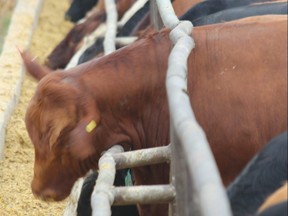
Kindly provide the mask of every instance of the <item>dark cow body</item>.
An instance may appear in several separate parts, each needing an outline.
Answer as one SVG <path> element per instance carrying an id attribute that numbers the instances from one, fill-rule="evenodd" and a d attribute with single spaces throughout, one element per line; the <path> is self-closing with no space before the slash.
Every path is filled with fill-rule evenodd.
<path id="1" fill-rule="evenodd" d="M 240 175 L 227 189 L 228 196 L 232 207 L 233 216 L 247 216 L 256 214 L 257 210 L 267 197 L 282 186 L 284 182 L 288 181 L 288 176 L 287 145 L 287 132 L 285 132 L 272 139 L 251 161 L 246 167 Z"/>
<path id="2" fill-rule="evenodd" d="M 92 174 L 91 174 L 85 179 L 82 187 L 80 196 L 78 201 L 77 210 L 77 216 L 91 216 L 92 214 L 91 201 L 91 197 L 95 183 L 98 177 L 98 173 L 94 171 Z M 136 205 L 129 205 L 125 206 L 112 206 L 111 208 L 111 212 L 112 212 L 111 216 L 123 216 L 127 215 L 132 216 L 138 216 L 139 214 Z M 129 172 L 130 171 L 126 169 L 124 170 L 117 170 L 115 177 L 114 185 L 117 186 L 125 186 L 125 179 L 127 176 L 127 172 Z"/>
<path id="3" fill-rule="evenodd" d="M 82 55 L 81 55 L 79 59 L 78 64 L 81 64 L 90 60 L 96 57 L 98 57 L 103 56 L 104 52 L 104 48 L 103 44 L 104 38 L 102 37 L 98 37 L 100 38 L 97 38 L 93 45 L 92 45 L 86 49 Z M 115 47 L 117 49 L 118 49 L 124 46 L 118 45 L 116 42 Z"/>
<path id="4" fill-rule="evenodd" d="M 86 13 L 89 11 L 97 4 L 98 0 L 72 0 L 72 2 L 70 6 L 65 14 L 65 19 L 71 21 L 75 23 L 81 19 L 85 17 Z"/>
<path id="5" fill-rule="evenodd" d="M 84 52 L 80 57 L 78 61 L 78 64 L 81 64 L 90 60 L 94 58 L 99 55 L 101 55 L 102 56 L 104 52 L 104 48 L 103 44 L 104 38 L 97 38 L 94 43 L 94 44 L 87 48 Z"/>
<path id="6" fill-rule="evenodd" d="M 189 9 L 180 19 L 185 20 L 190 20 L 192 21 L 205 16 L 230 8 L 243 6 L 252 4 L 257 3 L 268 2 L 272 2 L 275 0 L 206 0 L 197 4 Z"/>
<path id="7" fill-rule="evenodd" d="M 165 30 L 118 50 L 111 54 L 82 64 L 66 71 L 49 73 L 23 53 L 23 58 L 28 71 L 42 77 L 27 110 L 25 119 L 27 130 L 35 148 L 35 156 L 34 177 L 32 183 L 32 192 L 43 199 L 61 200 L 68 196 L 74 183 L 80 176 L 84 176 L 89 169 L 95 169 L 101 153 L 116 144 L 121 144 L 127 150 L 133 150 L 167 145 L 169 141 L 169 118 L 165 84 L 168 56 L 172 47 L 168 35 L 169 31 Z M 209 26 L 195 27 L 193 33 L 196 45 L 188 59 L 188 91 L 192 106 L 197 120 L 204 130 L 218 165 L 224 184 L 230 183 L 240 172 L 246 164 L 261 148 L 269 140 L 287 128 L 287 16 L 264 16 Z M 154 166 L 146 166 L 132 169 L 136 185 L 166 184 L 169 180 L 169 167 L 166 163 Z M 167 205 L 140 205 L 140 215 L 167 215 Z M 93 120 L 96 124 L 95 129 L 87 131 L 87 126 Z"/>
<path id="8" fill-rule="evenodd" d="M 221 22 L 225 22 L 252 16 L 279 14 L 287 14 L 287 2 L 278 2 L 280 3 L 274 2 L 276 3 L 267 3 L 261 4 L 251 5 L 240 7 L 233 8 L 224 10 L 207 16 L 199 18 L 193 21 L 193 25 L 195 26 L 199 26 L 204 25 L 213 24 Z"/>

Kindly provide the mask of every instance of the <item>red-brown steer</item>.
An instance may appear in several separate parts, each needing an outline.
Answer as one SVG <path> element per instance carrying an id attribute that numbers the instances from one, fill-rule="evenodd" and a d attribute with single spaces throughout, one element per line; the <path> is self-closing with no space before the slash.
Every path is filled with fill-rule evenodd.
<path id="1" fill-rule="evenodd" d="M 35 62 L 26 54 L 22 54 L 27 70 L 32 74 L 37 74 L 41 80 L 27 110 L 25 122 L 28 132 L 35 148 L 34 177 L 32 183 L 32 190 L 35 195 L 43 199 L 61 200 L 68 196 L 75 180 L 96 166 L 101 153 L 116 144 L 122 144 L 127 151 L 166 145 L 169 143 L 169 118 L 165 86 L 165 80 L 168 56 L 172 47 L 168 35 L 169 31 L 165 30 L 108 55 L 80 65 L 65 72 L 61 71 L 51 73 Z M 196 45 L 189 58 L 188 83 L 188 91 L 196 118 L 205 131 L 226 186 L 241 170 L 251 158 L 267 141 L 287 128 L 287 16 L 264 16 L 245 19 L 234 22 L 194 28 L 193 35 Z M 169 165 L 159 165 L 134 168 L 133 170 L 137 185 L 164 184 L 169 182 Z M 153 206 L 140 206 L 140 215 L 167 215 L 167 205 Z"/>

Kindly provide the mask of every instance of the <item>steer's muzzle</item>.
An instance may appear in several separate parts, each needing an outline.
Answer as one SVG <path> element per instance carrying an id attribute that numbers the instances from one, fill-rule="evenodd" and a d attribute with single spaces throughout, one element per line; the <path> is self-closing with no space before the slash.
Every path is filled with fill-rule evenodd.
<path id="1" fill-rule="evenodd" d="M 66 194 L 62 194 L 60 193 L 56 190 L 48 187 L 44 188 L 35 180 L 33 180 L 31 184 L 31 187 L 33 194 L 35 197 L 44 201 L 60 201 L 64 200 L 67 196 Z"/>

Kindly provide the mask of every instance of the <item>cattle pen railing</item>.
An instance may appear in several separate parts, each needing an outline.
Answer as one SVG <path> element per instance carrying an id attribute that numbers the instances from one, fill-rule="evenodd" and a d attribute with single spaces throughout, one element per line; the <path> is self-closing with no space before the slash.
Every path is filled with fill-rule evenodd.
<path id="1" fill-rule="evenodd" d="M 153 4 L 154 12 L 158 12 L 154 8 L 158 8 L 162 20 L 165 27 L 171 29 L 170 38 L 174 46 L 169 57 L 166 85 L 170 115 L 170 139 L 171 143 L 168 146 L 125 152 L 121 146 L 116 145 L 103 154 L 99 161 L 99 173 L 97 181 L 92 194 L 91 201 L 93 216 L 105 216 L 111 215 L 111 205 L 126 205 L 135 203 L 142 204 L 169 203 L 169 215 L 172 216 L 191 216 L 227 216 L 231 215 L 230 205 L 213 156 L 204 132 L 197 122 L 194 115 L 187 92 L 187 59 L 191 51 L 194 47 L 194 42 L 191 34 L 193 27 L 192 23 L 187 21 L 179 21 L 169 0 L 156 0 L 157 6 L 154 1 L 150 0 L 150 4 Z M 116 169 L 129 168 L 146 165 L 157 164 L 159 163 L 170 163 L 170 184 L 164 185 L 135 186 L 121 187 L 113 187 Z M 116 24 L 107 24 L 110 34 L 107 32 L 104 44 L 104 49 L 106 54 L 112 52 L 116 47 L 110 42 L 115 40 L 116 28 Z M 116 9 L 113 0 L 108 0 L 104 3 L 109 5 L 109 13 L 107 13 L 107 21 L 115 22 L 117 19 Z"/>

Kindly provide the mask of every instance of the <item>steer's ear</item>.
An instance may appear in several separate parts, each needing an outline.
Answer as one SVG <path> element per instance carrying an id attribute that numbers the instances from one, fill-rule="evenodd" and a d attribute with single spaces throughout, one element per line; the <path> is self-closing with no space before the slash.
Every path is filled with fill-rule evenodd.
<path id="1" fill-rule="evenodd" d="M 69 143 L 70 145 L 70 150 L 73 156 L 75 156 L 75 157 L 83 160 L 96 153 L 96 150 L 94 146 L 93 139 L 93 135 L 97 129 L 98 124 L 99 126 L 100 120 L 100 114 L 98 111 L 94 110 L 85 116 L 79 121 L 77 125 L 70 133 Z"/>
<path id="2" fill-rule="evenodd" d="M 27 72 L 33 77 L 37 80 L 39 81 L 45 76 L 52 71 L 46 67 L 41 65 L 37 62 L 35 58 L 32 58 L 30 54 L 26 51 L 23 52 L 19 50 L 20 53 L 24 64 Z"/>

